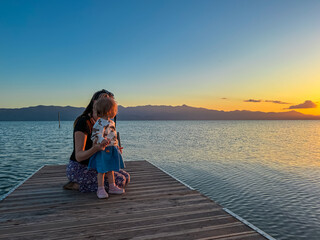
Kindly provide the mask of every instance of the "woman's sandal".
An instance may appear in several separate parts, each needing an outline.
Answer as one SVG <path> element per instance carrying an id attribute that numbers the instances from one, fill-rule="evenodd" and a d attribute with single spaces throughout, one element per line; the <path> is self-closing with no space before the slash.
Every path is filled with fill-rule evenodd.
<path id="1" fill-rule="evenodd" d="M 79 184 L 74 182 L 71 182 L 71 181 L 67 183 L 63 186 L 63 189 L 68 190 L 79 190 Z"/>

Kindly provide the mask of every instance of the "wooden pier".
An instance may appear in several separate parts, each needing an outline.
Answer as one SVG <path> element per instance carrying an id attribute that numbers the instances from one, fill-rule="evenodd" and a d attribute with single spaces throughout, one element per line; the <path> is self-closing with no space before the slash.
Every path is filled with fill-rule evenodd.
<path id="1" fill-rule="evenodd" d="M 73 190 L 65 190 L 61 187 L 67 182 L 65 171 L 66 166 L 58 165 L 43 167 L 0 202 L 0 239 L 124 239 L 165 239 L 184 240 L 188 239 L 257 240 L 266 238 L 225 211 L 222 207 L 200 193 L 187 187 L 158 168 L 146 161 L 126 162 L 127 170 L 131 175 L 131 183 L 127 186 L 125 195 L 112 195 L 107 199 L 98 199 L 94 193 L 81 193 Z"/>

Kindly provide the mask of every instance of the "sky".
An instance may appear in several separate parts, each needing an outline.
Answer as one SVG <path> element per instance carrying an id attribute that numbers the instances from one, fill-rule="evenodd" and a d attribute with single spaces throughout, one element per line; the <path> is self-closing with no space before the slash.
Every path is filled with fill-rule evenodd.
<path id="1" fill-rule="evenodd" d="M 80 0 L 46 1 L 0 0 L 0 108 L 16 108 L 40 105 L 48 105 L 85 107 L 94 92 L 104 88 L 114 93 L 117 101 L 121 106 L 160 105 L 184 105 L 225 111 L 242 110 L 271 112 L 298 111 L 307 114 L 320 115 L 320 0 L 303 0 L 158 0 L 84 1 Z"/>

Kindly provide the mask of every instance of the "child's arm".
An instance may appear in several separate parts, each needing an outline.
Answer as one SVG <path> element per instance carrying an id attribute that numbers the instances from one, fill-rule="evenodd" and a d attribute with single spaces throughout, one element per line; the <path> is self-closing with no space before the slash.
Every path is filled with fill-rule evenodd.
<path id="1" fill-rule="evenodd" d="M 106 126 L 103 125 L 100 119 L 98 119 L 96 123 L 94 125 L 92 131 L 91 139 L 93 142 L 96 138 L 97 139 L 97 143 L 99 143 L 99 144 L 104 140 L 105 140 L 104 136 L 103 138 L 104 130 Z"/>

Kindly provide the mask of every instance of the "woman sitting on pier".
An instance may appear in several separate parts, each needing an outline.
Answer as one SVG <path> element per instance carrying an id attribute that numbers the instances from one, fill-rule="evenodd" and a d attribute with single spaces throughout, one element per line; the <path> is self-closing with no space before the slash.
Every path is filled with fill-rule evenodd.
<path id="1" fill-rule="evenodd" d="M 93 96 L 90 102 L 83 113 L 76 119 L 74 124 L 73 143 L 73 152 L 70 158 L 69 163 L 67 167 L 67 176 L 70 182 L 64 185 L 64 189 L 71 189 L 78 190 L 81 192 L 96 192 L 98 187 L 97 176 L 97 171 L 93 169 L 88 170 L 88 165 L 90 157 L 100 150 L 104 150 L 105 146 L 98 144 L 90 139 L 92 128 L 96 120 L 93 115 L 93 106 L 94 102 L 103 97 L 108 97 L 112 98 L 115 96 L 110 92 L 103 90 L 96 92 Z M 115 184 L 122 188 L 126 186 L 130 180 L 130 176 L 127 172 L 123 170 L 119 170 L 119 172 L 114 172 L 115 178 Z M 106 178 L 105 183 L 105 187 L 108 191 L 108 183 Z"/>

